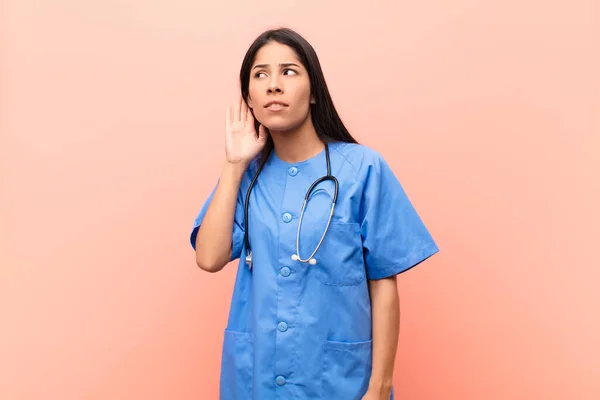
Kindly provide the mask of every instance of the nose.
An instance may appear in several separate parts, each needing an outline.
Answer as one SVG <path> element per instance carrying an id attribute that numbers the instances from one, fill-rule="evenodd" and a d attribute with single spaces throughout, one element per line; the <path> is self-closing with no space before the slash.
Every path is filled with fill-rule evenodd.
<path id="1" fill-rule="evenodd" d="M 282 89 L 278 78 L 276 77 L 278 76 L 274 76 L 270 79 L 268 89 L 268 93 L 281 93 L 282 91 Z"/>

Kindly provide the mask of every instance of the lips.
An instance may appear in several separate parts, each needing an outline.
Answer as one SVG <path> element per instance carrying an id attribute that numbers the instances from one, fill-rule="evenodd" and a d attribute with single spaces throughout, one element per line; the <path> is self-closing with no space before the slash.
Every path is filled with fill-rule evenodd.
<path id="1" fill-rule="evenodd" d="M 287 104 L 279 101 L 269 101 L 265 106 L 265 108 L 272 109 L 280 109 L 288 106 Z"/>

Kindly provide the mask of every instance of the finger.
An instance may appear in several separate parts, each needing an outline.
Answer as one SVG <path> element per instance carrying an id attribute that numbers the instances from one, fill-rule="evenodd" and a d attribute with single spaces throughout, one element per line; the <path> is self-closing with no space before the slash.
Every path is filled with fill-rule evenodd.
<path id="1" fill-rule="evenodd" d="M 233 121 L 235 122 L 239 121 L 240 115 L 240 110 L 241 104 L 239 99 L 235 105 L 234 104 L 233 111 Z"/>
<path id="2" fill-rule="evenodd" d="M 232 117 L 231 107 L 227 107 L 226 110 L 226 114 L 225 118 L 226 124 L 226 128 L 229 129 L 231 125 L 232 121 L 231 119 Z"/>
<path id="3" fill-rule="evenodd" d="M 249 108 L 248 109 L 246 116 L 246 122 L 248 123 L 252 123 L 253 125 L 254 121 L 253 110 Z"/>
<path id="4" fill-rule="evenodd" d="M 267 133 L 265 127 L 261 124 L 260 123 L 259 128 L 258 137 L 259 141 L 266 141 L 267 137 Z"/>
<path id="5" fill-rule="evenodd" d="M 241 107 L 241 111 L 240 120 L 243 121 L 247 121 L 247 117 L 248 109 L 247 105 L 244 100 L 243 102 L 242 100 Z"/>

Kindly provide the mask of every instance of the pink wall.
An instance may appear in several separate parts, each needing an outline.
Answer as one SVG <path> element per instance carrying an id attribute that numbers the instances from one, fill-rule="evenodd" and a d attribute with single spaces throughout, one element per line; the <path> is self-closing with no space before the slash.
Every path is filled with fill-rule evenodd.
<path id="1" fill-rule="evenodd" d="M 235 265 L 214 276 L 198 270 L 187 239 L 194 217 L 216 179 L 223 154 L 224 110 L 237 93 L 237 74 L 245 49 L 261 30 L 284 23 L 304 34 L 317 49 L 339 111 L 358 140 L 384 153 L 442 249 L 439 255 L 400 277 L 402 324 L 395 379 L 400 400 L 600 399 L 600 264 L 592 249 L 598 241 L 600 94 L 600 8 L 597 1 L 450 1 L 350 3 L 346 1 L 225 2 L 180 0 L 167 2 L 132 0 L 43 2 L 27 0 L 4 0 L 0 6 L 1 96 L 0 400 L 216 399 L 222 331 L 226 321 Z"/>

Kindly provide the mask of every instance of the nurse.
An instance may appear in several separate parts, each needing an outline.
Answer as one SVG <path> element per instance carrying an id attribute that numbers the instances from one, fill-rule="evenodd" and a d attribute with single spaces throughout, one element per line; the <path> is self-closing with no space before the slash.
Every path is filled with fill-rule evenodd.
<path id="1" fill-rule="evenodd" d="M 225 156 L 218 182 L 197 215 L 190 238 L 199 268 L 209 272 L 218 272 L 231 261 L 239 260 L 230 311 L 223 341 L 220 386 L 220 400 L 314 399 L 335 400 L 393 400 L 392 378 L 399 330 L 399 305 L 396 277 L 436 253 L 438 248 L 391 169 L 379 153 L 356 142 L 342 122 L 333 104 L 316 53 L 308 42 L 291 29 L 265 31 L 251 45 L 243 61 L 240 74 L 241 96 L 226 112 Z M 313 183 L 325 175 L 336 177 L 316 183 L 303 209 L 307 192 Z"/>

